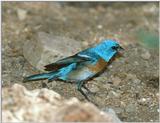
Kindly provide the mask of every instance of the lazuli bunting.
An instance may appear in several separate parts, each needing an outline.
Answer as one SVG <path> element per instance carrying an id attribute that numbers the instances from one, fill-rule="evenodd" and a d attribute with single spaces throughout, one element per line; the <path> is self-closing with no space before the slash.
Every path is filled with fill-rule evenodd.
<path id="1" fill-rule="evenodd" d="M 29 81 L 34 81 L 39 80 L 48 79 L 49 82 L 53 80 L 63 80 L 67 82 L 75 82 L 77 85 L 78 92 L 79 90 L 83 96 L 84 95 L 87 100 L 89 100 L 89 99 L 85 93 L 83 92 L 82 87 L 86 89 L 86 90 L 90 92 L 88 88 L 85 86 L 85 82 L 90 79 L 92 78 L 104 70 L 110 60 L 114 58 L 117 53 L 118 53 L 119 49 L 123 49 L 119 44 L 119 43 L 114 40 L 103 40 L 103 41 L 95 46 L 84 50 L 72 56 L 67 57 L 63 59 L 61 59 L 57 61 L 56 62 L 45 66 L 45 70 L 47 71 L 51 71 L 51 72 L 33 75 L 24 78 L 24 82 Z"/>

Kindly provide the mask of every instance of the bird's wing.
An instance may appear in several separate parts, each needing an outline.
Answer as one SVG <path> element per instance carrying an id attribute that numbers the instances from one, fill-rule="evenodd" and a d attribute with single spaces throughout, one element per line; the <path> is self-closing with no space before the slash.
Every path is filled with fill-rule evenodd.
<path id="1" fill-rule="evenodd" d="M 88 56 L 89 55 L 76 54 L 75 55 L 68 57 L 65 58 L 57 61 L 57 62 L 50 64 L 49 64 L 45 66 L 44 66 L 46 71 L 55 71 L 72 63 L 79 63 L 87 61 L 93 60 L 92 57 Z"/>

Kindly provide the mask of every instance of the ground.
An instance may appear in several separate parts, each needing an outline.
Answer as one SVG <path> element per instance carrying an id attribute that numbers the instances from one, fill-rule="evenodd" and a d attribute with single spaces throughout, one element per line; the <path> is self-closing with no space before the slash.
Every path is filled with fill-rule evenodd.
<path id="1" fill-rule="evenodd" d="M 39 81 L 27 83 L 22 82 L 24 74 L 30 75 L 39 72 L 37 69 L 30 65 L 28 61 L 24 58 L 22 50 L 23 50 L 23 43 L 28 40 L 33 38 L 36 33 L 40 31 L 55 35 L 68 37 L 78 41 L 81 41 L 85 48 L 105 38 L 113 38 L 118 40 L 125 49 L 123 56 L 115 59 L 100 76 L 97 77 L 92 80 L 88 81 L 87 85 L 92 91 L 96 92 L 96 96 L 90 95 L 88 96 L 97 104 L 100 109 L 104 110 L 108 107 L 113 108 L 122 121 L 137 121 L 158 121 L 159 112 L 158 101 L 159 96 L 158 87 L 159 89 L 158 49 L 153 47 L 146 47 L 144 42 L 138 38 L 139 31 L 144 30 L 158 34 L 158 16 L 159 12 L 158 7 L 158 3 L 154 2 L 150 3 L 85 3 L 39 2 L 2 2 L 2 79 L 3 83 L 2 87 L 14 85 L 12 84 L 17 83 L 22 84 L 29 89 L 33 89 L 46 87 L 44 83 L 46 83 L 48 88 L 53 90 L 65 97 L 69 98 L 74 96 L 81 100 L 86 101 L 82 95 L 77 91 L 75 85 L 66 83 L 59 81 L 54 81 L 50 83 L 46 81 Z"/>

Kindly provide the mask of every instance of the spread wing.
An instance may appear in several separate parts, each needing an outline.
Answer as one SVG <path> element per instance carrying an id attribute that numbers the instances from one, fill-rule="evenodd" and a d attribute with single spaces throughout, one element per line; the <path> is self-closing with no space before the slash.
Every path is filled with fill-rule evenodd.
<path id="1" fill-rule="evenodd" d="M 92 57 L 91 57 L 87 55 L 75 54 L 75 55 L 68 57 L 65 58 L 57 61 L 57 62 L 49 64 L 45 66 L 44 66 L 46 71 L 55 71 L 72 63 L 79 63 L 87 61 L 93 60 Z"/>

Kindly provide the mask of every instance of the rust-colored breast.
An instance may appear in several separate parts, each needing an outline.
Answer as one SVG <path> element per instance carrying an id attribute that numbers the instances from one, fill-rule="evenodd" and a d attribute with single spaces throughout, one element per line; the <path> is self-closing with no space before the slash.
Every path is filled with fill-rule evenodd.
<path id="1" fill-rule="evenodd" d="M 107 62 L 102 59 L 99 59 L 97 63 L 94 65 L 92 65 L 88 66 L 89 70 L 91 70 L 91 71 L 96 73 L 101 71 L 106 67 L 107 63 Z"/>

